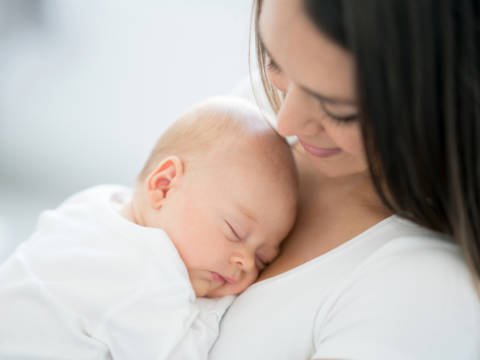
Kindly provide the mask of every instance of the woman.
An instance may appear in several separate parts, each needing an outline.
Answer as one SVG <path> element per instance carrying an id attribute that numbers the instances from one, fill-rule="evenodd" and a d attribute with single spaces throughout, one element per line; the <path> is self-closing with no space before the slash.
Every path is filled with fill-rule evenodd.
<path id="1" fill-rule="evenodd" d="M 364 0 L 360 1 L 318 0 L 258 0 L 255 9 L 258 53 L 267 91 L 277 109 L 277 129 L 283 136 L 295 136 L 298 140 L 293 149 L 300 176 L 300 206 L 296 225 L 284 243 L 281 254 L 264 272 L 258 282 L 237 298 L 223 320 L 220 336 L 211 354 L 211 359 L 480 359 L 480 304 L 474 285 L 480 272 L 480 147 L 480 83 L 478 66 L 480 62 L 479 1 L 455 0 Z"/>

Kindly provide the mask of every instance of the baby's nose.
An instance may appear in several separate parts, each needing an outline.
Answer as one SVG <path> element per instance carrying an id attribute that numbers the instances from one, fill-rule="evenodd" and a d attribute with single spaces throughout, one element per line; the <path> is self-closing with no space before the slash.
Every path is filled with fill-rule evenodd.
<path id="1" fill-rule="evenodd" d="M 237 255 L 234 259 L 234 261 L 235 265 L 244 271 L 250 271 L 255 268 L 255 255 L 250 252 L 247 251 L 242 254 Z"/>

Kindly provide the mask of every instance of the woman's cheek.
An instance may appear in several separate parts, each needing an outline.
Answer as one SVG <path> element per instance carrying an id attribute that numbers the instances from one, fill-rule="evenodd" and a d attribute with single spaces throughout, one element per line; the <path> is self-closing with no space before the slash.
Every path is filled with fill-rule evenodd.
<path id="1" fill-rule="evenodd" d="M 363 143 L 362 137 L 360 131 L 359 124 L 354 124 L 350 125 L 345 125 L 350 128 L 339 129 L 339 132 L 337 136 L 337 142 L 344 151 L 354 156 L 359 157 L 365 157 L 365 149 Z"/>

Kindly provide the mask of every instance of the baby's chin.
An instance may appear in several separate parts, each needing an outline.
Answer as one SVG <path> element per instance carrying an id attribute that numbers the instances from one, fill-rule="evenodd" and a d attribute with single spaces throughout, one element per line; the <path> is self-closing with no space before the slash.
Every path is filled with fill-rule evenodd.
<path id="1" fill-rule="evenodd" d="M 197 280 L 193 280 L 192 285 L 196 296 L 199 297 L 215 298 L 220 297 L 232 295 L 238 295 L 246 289 L 249 284 L 244 285 L 236 284 L 225 284 L 219 285 L 217 282 L 201 279 Z"/>
<path id="2" fill-rule="evenodd" d="M 238 291 L 234 291 L 231 289 L 227 289 L 223 287 L 220 288 L 212 290 L 207 292 L 204 296 L 204 297 L 213 298 L 221 297 L 231 295 L 236 295 L 243 291 L 244 290 Z"/>
<path id="3" fill-rule="evenodd" d="M 227 280 L 215 273 L 211 271 L 189 269 L 189 275 L 191 284 L 195 293 L 196 297 L 201 297 L 214 298 L 239 294 L 246 290 L 256 279 L 258 274 L 252 272 L 252 273 L 242 277 L 238 282 L 232 283 L 227 282 Z"/>
<path id="4" fill-rule="evenodd" d="M 211 291 L 211 285 L 209 281 L 202 279 L 191 279 L 191 283 L 196 296 L 197 297 L 208 297 L 208 295 Z"/>
<path id="5" fill-rule="evenodd" d="M 238 295 L 247 289 L 247 287 L 252 284 L 250 283 L 246 283 L 242 284 L 224 284 L 220 286 L 215 287 L 213 286 L 202 296 L 210 298 L 214 298 L 232 295 Z"/>

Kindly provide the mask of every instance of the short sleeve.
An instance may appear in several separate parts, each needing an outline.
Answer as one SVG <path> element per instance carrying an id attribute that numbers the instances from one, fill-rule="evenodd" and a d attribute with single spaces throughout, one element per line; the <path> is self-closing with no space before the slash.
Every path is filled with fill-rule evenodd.
<path id="1" fill-rule="evenodd" d="M 435 251 L 430 249 L 394 256 L 382 255 L 355 273 L 346 285 L 342 286 L 326 307 L 318 312 L 314 334 L 314 353 L 311 359 L 387 359 L 391 360 L 400 359 L 438 360 L 443 359 L 480 359 L 480 353 L 480 304 L 471 283 L 471 278 L 459 255 L 446 251 Z"/>

